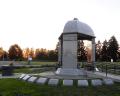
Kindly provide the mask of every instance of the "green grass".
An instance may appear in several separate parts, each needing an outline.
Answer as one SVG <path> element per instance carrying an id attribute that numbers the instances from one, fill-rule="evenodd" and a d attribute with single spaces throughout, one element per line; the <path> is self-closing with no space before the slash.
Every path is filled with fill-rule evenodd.
<path id="1" fill-rule="evenodd" d="M 96 62 L 96 65 L 98 68 L 101 69 L 101 71 L 106 72 L 106 70 L 107 70 L 107 72 L 112 74 L 120 75 L 120 63 L 119 62 L 113 62 L 112 64 L 111 62 Z M 107 69 L 106 69 L 107 68 Z"/>
<path id="2" fill-rule="evenodd" d="M 120 96 L 120 83 L 115 83 L 115 84 L 111 86 L 107 86 L 103 85 L 105 86 L 93 87 L 92 86 L 86 87 L 79 87 L 75 86 L 71 87 L 65 87 L 61 85 L 57 86 L 57 87 L 45 85 L 41 85 L 30 83 L 15 79 L 0 79 L 0 96 Z"/>
<path id="3" fill-rule="evenodd" d="M 55 68 L 53 67 L 42 67 L 37 69 L 33 68 L 24 68 L 14 69 L 14 73 L 39 73 L 47 71 L 55 71 Z"/>
<path id="4" fill-rule="evenodd" d="M 32 65 L 44 65 L 48 64 L 49 65 L 56 64 L 58 62 L 53 62 L 43 61 L 45 62 L 41 61 L 33 61 L 29 64 Z M 25 64 L 25 65 L 29 63 L 26 61 L 22 61 L 19 63 L 24 64 Z"/>

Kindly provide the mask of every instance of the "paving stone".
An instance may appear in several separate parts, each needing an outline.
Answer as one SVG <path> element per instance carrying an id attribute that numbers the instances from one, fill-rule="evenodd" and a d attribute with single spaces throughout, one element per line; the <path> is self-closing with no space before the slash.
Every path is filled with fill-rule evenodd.
<path id="1" fill-rule="evenodd" d="M 38 77 L 33 77 L 35 76 L 31 77 L 26 81 L 30 82 L 34 82 L 37 78 Z"/>
<path id="2" fill-rule="evenodd" d="M 45 84 L 48 78 L 45 78 L 41 77 L 35 82 L 41 84 Z"/>
<path id="3" fill-rule="evenodd" d="M 28 75 L 25 75 L 22 79 L 25 81 L 26 80 L 32 76 Z"/>
<path id="4" fill-rule="evenodd" d="M 59 79 L 49 79 L 48 85 L 58 85 L 59 81 Z"/>
<path id="5" fill-rule="evenodd" d="M 78 80 L 78 86 L 88 86 L 89 85 L 87 80 Z"/>
<path id="6" fill-rule="evenodd" d="M 21 79 L 24 77 L 25 77 L 26 74 L 20 74 L 22 75 L 18 78 Z"/>
<path id="7" fill-rule="evenodd" d="M 93 86 L 98 86 L 102 85 L 102 81 L 99 79 L 94 79 L 96 80 L 92 80 L 91 83 Z"/>
<path id="8" fill-rule="evenodd" d="M 63 80 L 63 85 L 66 86 L 72 86 L 73 84 L 73 80 Z"/>
<path id="9" fill-rule="evenodd" d="M 103 83 L 107 85 L 111 85 L 114 84 L 113 80 L 111 79 L 103 79 Z"/>

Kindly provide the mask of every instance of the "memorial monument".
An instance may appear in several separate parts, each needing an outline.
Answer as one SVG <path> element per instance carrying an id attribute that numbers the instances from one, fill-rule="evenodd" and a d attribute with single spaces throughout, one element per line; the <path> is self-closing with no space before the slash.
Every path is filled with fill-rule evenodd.
<path id="1" fill-rule="evenodd" d="M 113 80 L 105 77 L 102 75 L 101 77 L 100 74 L 96 74 L 96 72 L 92 73 L 93 72 L 87 72 L 87 71 L 83 69 L 78 67 L 78 60 L 77 58 L 79 54 L 78 49 L 78 44 L 79 40 L 87 40 L 91 41 L 92 49 L 89 50 L 91 50 L 89 56 L 90 57 L 88 62 L 91 62 L 92 66 L 93 64 L 94 69 L 96 69 L 95 64 L 95 36 L 93 30 L 86 24 L 81 22 L 76 18 L 74 18 L 74 20 L 69 21 L 65 24 L 63 32 L 60 36 L 59 39 L 59 45 L 58 50 L 59 48 L 58 57 L 59 55 L 58 61 L 61 66 L 61 67 L 58 68 L 57 71 L 48 71 L 40 73 L 36 76 L 35 75 L 37 74 L 30 74 L 32 75 L 27 74 L 23 74 L 18 78 L 20 79 L 32 83 L 36 82 L 36 84 L 45 84 L 47 83 L 48 85 L 57 86 L 61 83 L 61 79 L 62 81 L 63 86 L 73 86 L 74 84 L 74 79 L 76 79 L 77 83 L 78 86 L 85 87 L 89 86 L 89 84 L 93 86 L 99 86 L 103 84 L 110 85 L 114 84 Z M 91 81 L 91 83 L 88 82 Z"/>
<path id="2" fill-rule="evenodd" d="M 75 75 L 73 76 L 81 75 L 85 75 L 85 71 L 81 69 L 78 68 L 77 55 L 78 40 L 87 40 L 91 41 L 92 45 L 92 54 L 91 58 L 93 66 L 95 67 L 95 36 L 93 30 L 92 31 L 91 27 L 84 23 L 79 21 L 77 18 L 74 18 L 74 20 L 68 21 L 65 25 L 63 31 L 64 32 L 60 35 L 59 40 L 59 44 L 58 61 L 61 66 L 60 69 L 59 67 L 55 73 L 58 75 Z"/>

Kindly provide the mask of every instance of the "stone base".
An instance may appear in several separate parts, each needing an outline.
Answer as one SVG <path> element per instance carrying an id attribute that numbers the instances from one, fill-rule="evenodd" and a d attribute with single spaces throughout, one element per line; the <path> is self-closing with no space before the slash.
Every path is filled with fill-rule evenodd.
<path id="1" fill-rule="evenodd" d="M 73 76 L 71 75 L 76 76 L 80 75 L 83 76 L 88 74 L 83 70 L 78 69 L 74 69 L 70 68 L 72 69 L 68 68 L 58 68 L 56 72 L 54 72 L 58 75 L 69 75 Z"/>

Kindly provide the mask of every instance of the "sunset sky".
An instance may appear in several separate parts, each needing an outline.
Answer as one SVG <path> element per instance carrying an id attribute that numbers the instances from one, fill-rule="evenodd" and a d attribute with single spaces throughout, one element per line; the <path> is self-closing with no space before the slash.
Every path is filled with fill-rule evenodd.
<path id="1" fill-rule="evenodd" d="M 71 20 L 75 17 L 79 19 L 81 21 L 86 23 L 91 26 L 92 30 L 93 29 L 96 36 L 96 41 L 100 40 L 102 41 L 106 39 L 108 40 L 112 35 L 115 35 L 120 45 L 120 0 L 0 0 L 0 46 L 4 47 L 3 48 L 3 49 L 8 50 L 10 45 L 17 43 L 17 44 L 21 46 L 22 49 L 27 47 L 34 48 L 40 48 L 55 49 L 55 47 L 57 43 L 59 35 L 63 32 L 63 30 L 65 23 L 69 20 Z"/>

